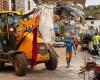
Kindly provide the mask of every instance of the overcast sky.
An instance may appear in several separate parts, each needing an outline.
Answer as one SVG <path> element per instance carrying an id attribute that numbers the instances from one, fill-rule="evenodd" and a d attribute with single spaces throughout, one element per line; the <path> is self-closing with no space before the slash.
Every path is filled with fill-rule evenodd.
<path id="1" fill-rule="evenodd" d="M 89 5 L 98 5 L 99 4 L 100 6 L 100 0 L 86 0 L 86 6 Z"/>

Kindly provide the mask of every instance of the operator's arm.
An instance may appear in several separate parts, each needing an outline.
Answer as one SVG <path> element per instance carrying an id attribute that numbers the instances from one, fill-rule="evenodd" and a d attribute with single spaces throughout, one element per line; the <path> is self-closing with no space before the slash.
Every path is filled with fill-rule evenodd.
<path id="1" fill-rule="evenodd" d="M 23 15 L 22 18 L 32 15 L 35 11 L 35 9 L 34 9 L 28 13 Z"/>
<path id="2" fill-rule="evenodd" d="M 38 14 L 40 13 L 40 9 L 34 9 L 28 13 L 23 15 L 22 18 L 22 20 L 24 27 L 35 26 L 39 25 L 39 23 L 40 19 Z M 31 18 L 29 18 L 30 15 L 34 16 Z M 24 20 L 24 18 L 28 18 L 28 20 Z"/>
<path id="3" fill-rule="evenodd" d="M 38 15 L 36 18 L 32 18 L 28 20 L 23 22 L 25 26 L 24 27 L 36 26 L 40 25 L 39 24 L 40 19 Z"/>

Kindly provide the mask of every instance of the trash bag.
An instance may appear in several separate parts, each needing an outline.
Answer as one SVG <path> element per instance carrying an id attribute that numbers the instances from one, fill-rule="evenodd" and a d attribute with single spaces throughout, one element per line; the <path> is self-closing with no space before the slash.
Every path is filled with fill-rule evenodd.
<path id="1" fill-rule="evenodd" d="M 53 5 L 44 5 L 42 9 L 42 11 L 40 17 L 39 30 L 42 35 L 44 42 L 47 43 L 53 44 L 54 42 L 55 37 L 54 30 L 53 17 L 54 17 L 53 10 Z"/>

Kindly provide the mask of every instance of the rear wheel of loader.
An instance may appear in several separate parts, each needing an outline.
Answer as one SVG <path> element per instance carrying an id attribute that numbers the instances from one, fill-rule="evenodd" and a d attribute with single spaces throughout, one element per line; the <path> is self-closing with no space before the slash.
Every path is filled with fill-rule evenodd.
<path id="1" fill-rule="evenodd" d="M 5 63 L 4 61 L 0 61 L 0 71 L 3 67 L 4 69 Z"/>
<path id="2" fill-rule="evenodd" d="M 27 68 L 27 61 L 26 57 L 23 53 L 21 54 L 16 54 L 15 57 L 15 63 L 14 63 L 16 75 L 21 76 L 25 76 Z"/>
<path id="3" fill-rule="evenodd" d="M 58 58 L 57 60 L 57 55 L 54 55 L 56 54 L 52 51 L 51 53 L 50 51 L 50 60 L 49 61 L 45 63 L 45 65 L 48 71 L 49 70 L 55 70 L 57 68 Z"/>

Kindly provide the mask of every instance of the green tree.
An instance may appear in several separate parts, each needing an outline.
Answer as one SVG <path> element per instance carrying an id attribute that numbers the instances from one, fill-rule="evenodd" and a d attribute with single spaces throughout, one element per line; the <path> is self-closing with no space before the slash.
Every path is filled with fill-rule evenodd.
<path id="1" fill-rule="evenodd" d="M 97 5 L 97 9 L 100 9 L 100 5 Z"/>

